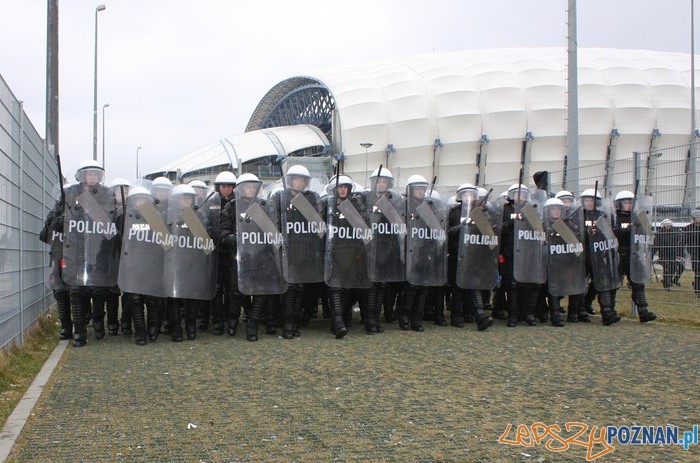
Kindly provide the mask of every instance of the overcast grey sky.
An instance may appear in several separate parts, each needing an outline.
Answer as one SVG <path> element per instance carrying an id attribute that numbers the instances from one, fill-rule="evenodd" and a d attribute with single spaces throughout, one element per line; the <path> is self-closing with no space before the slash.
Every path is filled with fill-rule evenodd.
<path id="1" fill-rule="evenodd" d="M 401 57 L 427 53 L 480 48 L 566 46 L 566 0 L 196 0 L 59 0 L 60 150 L 66 174 L 70 178 L 79 161 L 92 158 L 94 22 L 95 6 L 105 3 L 107 9 L 99 13 L 98 159 L 102 159 L 102 104 L 111 104 L 106 110 L 106 164 L 108 180 L 120 176 L 134 180 L 136 147 L 141 146 L 140 159 L 142 173 L 156 168 L 185 153 L 226 136 L 242 133 L 257 103 L 272 86 L 286 78 L 346 62 Z M 578 46 L 690 52 L 690 0 L 578 0 Z M 45 132 L 46 0 L 0 0 L 0 72 L 42 136 Z"/>

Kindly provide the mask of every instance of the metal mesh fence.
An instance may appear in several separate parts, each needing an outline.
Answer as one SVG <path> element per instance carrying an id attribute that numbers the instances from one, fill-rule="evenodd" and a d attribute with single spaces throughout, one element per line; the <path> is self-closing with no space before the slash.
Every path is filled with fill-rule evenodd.
<path id="1" fill-rule="evenodd" d="M 573 191 L 575 195 L 588 188 L 595 188 L 597 182 L 598 190 L 604 200 L 612 203 L 616 194 L 623 190 L 636 191 L 650 197 L 653 203 L 652 224 L 655 232 L 654 249 L 654 274 L 651 282 L 647 286 L 647 295 L 652 309 L 670 307 L 665 317 L 696 322 L 700 321 L 700 239 L 700 226 L 694 229 L 692 213 L 700 207 L 700 192 L 696 177 L 697 153 L 700 147 L 696 144 L 672 147 L 625 155 L 617 155 L 617 159 L 596 163 L 582 163 L 579 172 L 579 191 Z M 572 188 L 565 171 L 549 171 L 550 193 Z M 618 305 L 632 304 L 627 294 L 627 280 L 618 295 Z M 519 182 L 517 177 L 510 182 L 493 186 L 495 193 L 507 188 L 510 184 Z M 531 183 L 531 179 L 524 179 L 523 184 Z M 695 279 L 694 267 L 699 273 Z"/>
<path id="2" fill-rule="evenodd" d="M 48 247 L 38 239 L 44 220 L 55 200 L 50 191 L 57 191 L 58 176 L 56 163 L 49 154 L 42 139 L 23 111 L 21 102 L 16 99 L 0 75 L 0 349 L 15 343 L 23 343 L 25 333 L 54 302 L 45 284 L 49 263 Z"/>

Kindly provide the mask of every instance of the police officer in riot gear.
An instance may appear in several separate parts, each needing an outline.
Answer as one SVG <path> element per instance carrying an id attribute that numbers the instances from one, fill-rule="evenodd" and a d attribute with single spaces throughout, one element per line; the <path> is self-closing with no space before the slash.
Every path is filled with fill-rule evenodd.
<path id="1" fill-rule="evenodd" d="M 700 297 L 700 209 L 695 208 L 691 213 L 691 218 L 692 222 L 681 230 L 683 234 L 682 242 L 690 256 L 692 268 L 694 275 L 693 282 L 693 286 L 696 297 Z"/>
<path id="2" fill-rule="evenodd" d="M 291 339 L 300 335 L 299 327 L 302 323 L 302 315 L 304 296 L 308 284 L 323 282 L 323 258 L 325 234 L 325 224 L 322 217 L 323 207 L 319 195 L 309 189 L 311 177 L 307 168 L 299 164 L 289 167 L 284 178 L 285 189 L 275 193 L 272 198 L 273 203 L 277 205 L 280 215 L 279 220 L 283 238 L 283 273 L 288 285 L 287 291 L 282 296 L 282 309 L 283 339 Z M 268 324 L 273 320 L 268 316 Z"/>
<path id="3" fill-rule="evenodd" d="M 329 182 L 330 193 L 324 200 L 327 227 L 326 240 L 326 254 L 324 272 L 324 279 L 328 287 L 328 294 L 331 312 L 331 330 L 337 339 L 343 338 L 347 333 L 348 327 L 352 320 L 352 307 L 355 301 L 359 301 L 361 306 L 368 307 L 373 303 L 368 299 L 375 293 L 369 289 L 373 286 L 367 272 L 367 246 L 373 237 L 367 223 L 367 215 L 362 194 L 353 194 L 354 186 L 352 179 L 345 175 L 340 175 Z M 371 334 L 370 326 L 366 325 L 367 332 Z"/>
<path id="4" fill-rule="evenodd" d="M 110 287 L 116 284 L 117 272 L 115 251 L 118 238 L 118 231 L 115 223 L 116 209 L 116 201 L 113 191 L 102 184 L 104 177 L 104 170 L 95 160 L 82 161 L 74 176 L 79 183 L 65 190 L 65 202 L 61 212 L 54 221 L 53 230 L 64 233 L 63 259 L 65 264 L 62 273 L 63 280 L 70 288 L 70 299 L 73 312 L 74 338 L 73 346 L 78 347 L 84 346 L 87 340 L 83 305 L 83 297 L 90 293 L 93 299 L 93 327 L 96 339 L 101 339 L 105 336 L 104 321 L 104 308 Z"/>
<path id="5" fill-rule="evenodd" d="M 224 331 L 225 321 L 228 320 L 227 332 L 231 336 L 235 335 L 238 327 L 244 296 L 239 292 L 237 278 L 237 265 L 235 259 L 235 249 L 227 245 L 218 247 L 217 289 L 214 299 L 210 302 L 212 313 L 212 334 L 221 335 Z M 218 174 L 214 182 L 214 187 L 220 198 L 220 214 L 227 204 L 233 200 L 235 196 L 234 190 L 238 179 L 232 172 L 225 171 Z"/>
<path id="6" fill-rule="evenodd" d="M 154 199 L 154 206 L 158 212 L 165 214 L 168 209 L 168 201 L 173 187 L 172 182 L 166 177 L 162 176 L 154 179 L 149 187 L 149 191 Z M 146 303 L 149 313 L 157 309 L 159 314 L 158 320 L 160 324 L 159 329 L 165 334 L 170 334 L 170 321 L 168 316 L 165 298 L 160 298 L 152 296 L 146 296 Z M 153 341 L 157 338 L 157 334 L 151 334 L 149 328 L 149 339 Z"/>
<path id="7" fill-rule="evenodd" d="M 656 315 L 648 309 L 648 304 L 646 298 L 644 282 L 651 269 L 651 232 L 650 227 L 645 234 L 637 225 L 642 217 L 646 218 L 646 214 L 642 215 L 640 211 L 633 210 L 635 205 L 639 206 L 644 199 L 637 198 L 635 201 L 635 195 L 629 191 L 620 191 L 615 198 L 616 218 L 614 232 L 617 238 L 619 245 L 620 264 L 619 271 L 620 276 L 626 275 L 632 289 L 632 299 L 637 306 L 640 322 L 645 323 L 656 319 Z M 640 265 L 647 271 L 635 272 L 635 264 L 638 269 Z M 615 304 L 616 289 L 612 291 L 612 303 Z M 647 249 L 646 253 L 641 251 Z"/>
<path id="8" fill-rule="evenodd" d="M 107 321 L 107 328 L 109 335 L 113 336 L 118 334 L 118 325 L 119 297 L 121 293 L 119 286 L 115 286 L 110 289 L 106 303 Z M 117 204 L 117 220 L 123 220 L 123 203 L 129 194 L 130 182 L 123 178 L 118 178 L 109 183 L 109 187 L 113 189 Z M 127 307 L 122 302 L 121 330 L 124 335 L 132 335 L 132 316 Z"/>
<path id="9" fill-rule="evenodd" d="M 595 189 L 587 189 L 582 192 L 579 197 L 583 206 L 586 231 L 586 263 L 587 273 L 591 278 L 592 282 L 589 286 L 586 296 L 586 303 L 593 300 L 597 293 L 601 310 L 601 316 L 603 324 L 608 326 L 621 320 L 616 312 L 613 293 L 619 286 L 619 264 L 618 243 L 612 229 L 611 216 L 609 212 L 602 210 L 602 198 Z"/>
<path id="10" fill-rule="evenodd" d="M 375 306 L 366 308 L 365 321 L 370 330 L 376 332 L 384 331 L 379 324 L 380 313 L 383 305 L 385 321 L 392 322 L 395 318 L 395 309 L 394 305 L 399 288 L 405 281 L 405 242 L 406 232 L 404 199 L 390 190 L 394 185 L 394 179 L 392 174 L 388 169 L 380 167 L 372 172 L 370 179 L 370 189 L 365 194 L 370 222 L 373 234 L 373 238 L 370 244 L 369 261 L 369 275 L 374 284 L 375 298 Z"/>
<path id="11" fill-rule="evenodd" d="M 51 246 L 49 252 L 52 268 L 52 272 L 50 278 L 50 286 L 57 304 L 58 314 L 61 327 L 59 335 L 60 340 L 72 339 L 73 335 L 73 325 L 71 315 L 71 311 L 69 287 L 64 284 L 61 278 L 61 271 L 63 247 L 63 234 L 53 229 L 52 225 L 56 217 L 62 213 L 63 205 L 61 201 L 57 200 L 53 208 L 47 216 L 44 225 L 39 236 L 41 241 Z M 64 188 L 69 187 L 66 184 Z"/>
<path id="12" fill-rule="evenodd" d="M 524 321 L 530 326 L 536 325 L 535 310 L 541 285 L 546 278 L 544 237 L 544 232 L 536 229 L 542 227 L 530 199 L 530 190 L 523 184 L 512 184 L 508 190 L 507 195 L 508 201 L 504 206 L 501 252 L 504 258 L 503 277 L 506 284 L 509 310 L 507 326 L 512 327 L 516 326 L 522 312 Z"/>
<path id="13" fill-rule="evenodd" d="M 398 317 L 400 330 L 424 331 L 422 323 L 428 299 L 430 287 L 443 286 L 447 281 L 447 211 L 445 206 L 438 198 L 433 198 L 430 184 L 420 175 L 414 175 L 408 178 L 406 186 L 407 255 L 406 280 L 402 305 Z"/>
<path id="14" fill-rule="evenodd" d="M 451 325 L 458 327 L 464 326 L 465 318 L 476 321 L 478 330 L 482 332 L 493 324 L 493 319 L 484 313 L 485 306 L 483 294 L 496 286 L 497 282 L 500 231 L 502 216 L 502 211 L 492 208 L 488 203 L 485 195 L 480 200 L 478 189 L 473 185 L 465 182 L 457 190 L 456 203 L 449 212 L 448 255 L 449 279 L 451 284 L 452 304 Z"/>

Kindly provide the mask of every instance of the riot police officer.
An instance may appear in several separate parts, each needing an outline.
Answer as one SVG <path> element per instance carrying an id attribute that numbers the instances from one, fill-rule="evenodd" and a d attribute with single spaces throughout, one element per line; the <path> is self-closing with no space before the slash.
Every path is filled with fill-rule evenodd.
<path id="1" fill-rule="evenodd" d="M 319 195 L 309 189 L 311 177 L 307 168 L 299 164 L 289 167 L 284 178 L 285 189 L 275 193 L 272 198 L 273 203 L 277 206 L 280 214 L 279 221 L 283 237 L 282 264 L 284 277 L 288 284 L 287 290 L 282 296 L 283 339 L 291 339 L 300 335 L 299 327 L 302 323 L 302 312 L 305 292 L 309 289 L 307 285 L 323 281 L 325 225 L 322 217 L 323 207 Z M 274 323 L 274 318 L 268 316 L 267 324 Z"/>
<path id="2" fill-rule="evenodd" d="M 427 304 L 430 287 L 442 287 L 447 281 L 447 212 L 445 204 L 441 200 L 432 197 L 432 188 L 422 175 L 412 175 L 408 180 L 406 186 L 407 252 L 406 263 L 406 282 L 402 304 L 399 314 L 399 328 L 403 330 L 424 331 L 422 324 L 424 312 Z"/>
<path id="3" fill-rule="evenodd" d="M 223 334 L 226 320 L 228 320 L 227 333 L 231 336 L 235 336 L 238 326 L 244 297 L 238 289 L 237 266 L 235 259 L 230 258 L 235 254 L 235 246 L 233 252 L 228 245 L 218 246 L 218 265 L 216 294 L 211 302 L 212 316 L 212 334 L 217 335 Z M 238 179 L 232 172 L 225 171 L 218 174 L 214 182 L 214 187 L 220 198 L 220 215 L 227 204 L 233 200 L 235 196 L 234 190 Z"/>
<path id="4" fill-rule="evenodd" d="M 62 214 L 63 204 L 60 200 L 57 200 L 53 208 L 47 216 L 41 232 L 39 236 L 41 241 L 50 245 L 50 249 L 49 254 L 52 267 L 49 283 L 56 301 L 61 329 L 59 335 L 60 340 L 72 339 L 73 335 L 73 325 L 71 315 L 71 311 L 69 287 L 62 282 L 61 275 L 61 269 L 63 249 L 63 233 L 54 230 L 52 226 L 55 218 Z M 64 186 L 66 189 L 69 185 Z"/>
<path id="5" fill-rule="evenodd" d="M 620 265 L 619 269 L 620 276 L 626 275 L 632 290 L 632 299 L 637 306 L 640 322 L 645 323 L 656 319 L 656 315 L 648 309 L 644 283 L 650 277 L 652 261 L 651 257 L 652 241 L 652 233 L 643 205 L 645 198 L 641 197 L 635 199 L 635 195 L 629 191 L 621 191 L 615 196 L 616 219 L 614 232 L 619 243 Z M 615 302 L 616 289 L 612 294 L 613 305 Z"/>
<path id="6" fill-rule="evenodd" d="M 693 273 L 694 273 L 693 286 L 696 297 L 700 297 L 700 209 L 694 209 L 691 213 L 692 222 L 690 224 L 683 228 L 683 244 L 690 256 Z"/>
<path id="7" fill-rule="evenodd" d="M 119 320 L 118 314 L 119 308 L 119 297 L 121 293 L 119 286 L 115 286 L 110 289 L 107 299 L 106 305 L 108 334 L 114 336 L 118 334 Z M 118 178 L 109 183 L 109 187 L 113 190 L 117 204 L 117 221 L 123 220 L 124 204 L 128 195 L 130 186 L 130 182 L 123 178 Z M 132 316 L 127 307 L 122 303 L 121 329 L 123 334 L 128 336 L 132 334 Z"/>
<path id="8" fill-rule="evenodd" d="M 379 322 L 380 314 L 383 305 L 385 320 L 389 322 L 395 319 L 395 309 L 394 305 L 399 287 L 405 283 L 405 244 L 406 232 L 404 199 L 390 190 L 394 185 L 394 178 L 391 172 L 387 169 L 379 167 L 372 172 L 370 179 L 370 188 L 365 194 L 373 237 L 369 249 L 369 277 L 373 281 L 375 294 L 375 307 L 367 307 L 367 312 L 364 316 L 366 327 L 373 332 L 383 332 Z"/>
<path id="9" fill-rule="evenodd" d="M 116 253 L 118 238 L 118 230 L 115 222 L 116 214 L 116 201 L 113 191 L 102 184 L 104 177 L 104 169 L 95 161 L 90 160 L 82 162 L 76 172 L 75 178 L 79 182 L 65 190 L 65 202 L 61 213 L 54 221 L 54 230 L 64 233 L 62 280 L 70 287 L 70 299 L 73 312 L 74 338 L 73 346 L 82 348 L 86 343 L 86 331 L 83 307 L 83 297 L 87 294 L 91 294 L 93 301 L 93 327 L 96 339 L 101 339 L 105 336 L 104 323 L 104 309 L 109 289 L 117 283 Z"/>
<path id="10" fill-rule="evenodd" d="M 154 199 L 153 203 L 156 210 L 162 214 L 166 213 L 168 209 L 168 200 L 173 187 L 172 182 L 166 177 L 162 176 L 154 179 L 149 187 L 149 191 Z M 147 310 L 151 313 L 156 310 L 158 311 L 159 330 L 166 334 L 170 334 L 170 321 L 168 315 L 166 303 L 166 299 L 152 296 L 146 296 L 146 300 Z M 155 341 L 158 337 L 158 333 L 152 333 L 149 325 L 149 332 L 148 336 L 151 341 Z"/>
<path id="11" fill-rule="evenodd" d="M 586 270 L 592 281 L 588 289 L 586 300 L 591 300 L 597 293 L 601 312 L 602 323 L 608 326 L 621 320 L 615 310 L 614 293 L 619 286 L 619 263 L 618 242 L 612 230 L 612 220 L 611 213 L 602 209 L 602 198 L 595 189 L 586 189 L 579 195 L 584 211 L 584 222 L 586 229 Z"/>

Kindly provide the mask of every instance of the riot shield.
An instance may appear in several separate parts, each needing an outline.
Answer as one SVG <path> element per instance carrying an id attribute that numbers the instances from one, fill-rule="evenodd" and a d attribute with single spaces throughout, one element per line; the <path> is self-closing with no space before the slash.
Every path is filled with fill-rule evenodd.
<path id="1" fill-rule="evenodd" d="M 283 240 L 282 249 L 282 264 L 284 279 L 289 283 L 295 284 L 319 282 L 324 281 L 324 247 L 326 228 L 325 223 L 321 215 L 323 208 L 320 198 L 316 193 L 309 191 L 295 193 L 289 189 L 285 189 L 278 194 L 281 213 L 281 223 Z M 273 201 L 276 205 L 278 201 Z"/>
<path id="2" fill-rule="evenodd" d="M 503 212 L 502 203 L 491 204 L 487 203 L 481 205 L 479 201 L 463 201 L 462 203 L 456 275 L 456 283 L 459 288 L 470 290 L 492 290 L 498 283 L 498 258 L 500 250 L 500 241 Z"/>
<path id="3" fill-rule="evenodd" d="M 246 295 L 267 295 L 286 293 L 287 285 L 282 275 L 281 260 L 281 248 L 283 239 L 277 225 L 277 208 L 274 201 L 258 197 L 261 183 L 257 182 L 245 182 L 236 186 L 235 200 L 236 214 L 238 282 L 240 291 Z"/>
<path id="4" fill-rule="evenodd" d="M 173 194 L 167 201 L 168 207 L 165 221 L 169 234 L 165 242 L 171 248 L 164 248 L 163 281 L 164 297 L 204 300 L 212 299 L 216 289 L 217 254 L 214 241 L 211 237 L 212 230 L 218 227 L 218 223 L 210 223 L 207 217 L 200 211 L 195 209 L 195 200 L 192 195 L 184 194 Z M 218 221 L 218 215 L 214 214 L 211 219 Z M 156 209 L 158 205 L 154 202 Z"/>
<path id="5" fill-rule="evenodd" d="M 406 279 L 410 284 L 418 286 L 443 286 L 447 280 L 447 242 L 446 238 L 447 224 L 447 208 L 442 201 L 428 197 L 427 192 L 423 193 L 419 190 L 425 190 L 424 186 L 418 184 L 408 186 L 407 209 L 407 252 Z"/>
<path id="6" fill-rule="evenodd" d="M 587 288 L 585 260 L 585 234 L 583 208 L 579 207 L 567 210 L 561 206 L 544 208 L 544 225 L 547 236 L 547 279 L 549 293 L 553 296 L 563 296 L 584 294 Z"/>
<path id="7" fill-rule="evenodd" d="M 63 266 L 61 275 L 64 283 L 70 286 L 89 286 L 110 287 L 116 285 L 118 268 L 117 255 L 118 230 L 115 222 L 116 212 L 116 203 L 114 194 L 111 189 L 99 184 L 87 188 L 80 184 L 69 187 L 65 192 L 63 243 Z"/>
<path id="8" fill-rule="evenodd" d="M 161 214 L 155 209 L 153 196 L 144 194 L 132 196 L 127 199 L 127 210 L 124 223 L 124 234 L 122 240 L 118 282 L 121 290 L 126 292 L 157 297 L 166 297 L 169 293 L 163 286 L 165 266 L 164 262 L 165 252 L 172 251 L 174 242 L 169 239 L 170 234 Z"/>
<path id="9" fill-rule="evenodd" d="M 365 192 L 368 206 L 368 210 L 373 239 L 369 245 L 368 270 L 369 278 L 374 282 L 394 282 L 405 281 L 405 242 L 407 229 L 405 222 L 405 208 L 403 199 L 397 194 L 391 192 L 381 195 L 376 195 L 373 191 Z"/>
<path id="10" fill-rule="evenodd" d="M 618 287 L 620 282 L 619 273 L 619 263 L 618 242 L 614 234 L 612 227 L 610 214 L 603 212 L 597 212 L 598 216 L 594 223 L 586 226 L 589 244 L 587 250 L 590 254 L 594 286 L 598 292 L 609 291 Z"/>
<path id="11" fill-rule="evenodd" d="M 372 283 L 368 275 L 368 247 L 372 240 L 372 233 L 367 224 L 366 213 L 363 196 L 356 195 L 343 200 L 338 205 L 335 196 L 329 196 L 327 204 L 327 225 L 324 279 L 327 285 L 333 288 L 371 288 Z"/>
<path id="12" fill-rule="evenodd" d="M 651 196 L 640 195 L 635 200 L 634 208 L 631 218 L 630 257 L 630 278 L 634 283 L 643 284 L 650 282 L 652 275 L 652 263 L 653 253 L 652 249 L 653 241 L 653 234 L 651 222 L 653 202 Z"/>
<path id="13" fill-rule="evenodd" d="M 521 283 L 544 284 L 547 276 L 546 267 L 546 236 L 538 209 L 534 207 L 530 202 L 520 208 L 514 221 L 514 255 L 513 268 L 515 281 Z"/>

